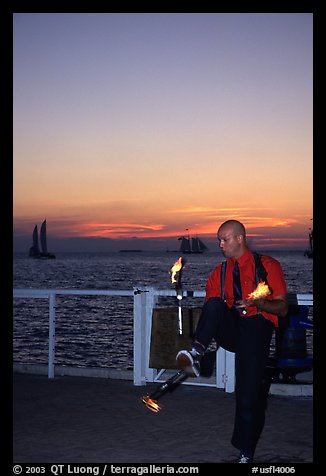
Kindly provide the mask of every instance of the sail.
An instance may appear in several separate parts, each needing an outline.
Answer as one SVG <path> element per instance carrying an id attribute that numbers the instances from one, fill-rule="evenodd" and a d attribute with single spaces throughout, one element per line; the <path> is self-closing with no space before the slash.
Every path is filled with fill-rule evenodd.
<path id="1" fill-rule="evenodd" d="M 41 226 L 40 234 L 40 238 L 42 253 L 46 254 L 48 253 L 47 248 L 46 230 L 46 220 L 44 220 Z"/>
<path id="2" fill-rule="evenodd" d="M 313 231 L 314 230 L 310 229 L 309 236 L 309 248 L 304 251 L 304 256 L 307 256 L 309 258 L 313 258 Z"/>
<path id="3" fill-rule="evenodd" d="M 311 232 L 309 234 L 309 240 L 310 250 L 312 254 L 313 252 L 313 230 L 311 230 Z"/>
<path id="4" fill-rule="evenodd" d="M 201 253 L 208 249 L 206 245 L 197 237 L 193 238 L 192 239 L 192 252 L 195 253 Z"/>
<path id="5" fill-rule="evenodd" d="M 208 249 L 208 247 L 198 238 L 199 249 L 200 251 L 204 251 Z"/>
<path id="6" fill-rule="evenodd" d="M 190 244 L 190 240 L 188 238 L 182 237 L 178 239 L 182 240 L 181 241 L 180 251 L 184 253 L 190 253 L 191 251 Z"/>
<path id="7" fill-rule="evenodd" d="M 197 253 L 201 252 L 199 244 L 199 240 L 196 236 L 196 238 L 192 238 L 192 252 Z"/>
<path id="8" fill-rule="evenodd" d="M 29 255 L 32 256 L 37 256 L 41 253 L 40 252 L 38 241 L 38 229 L 36 224 L 33 231 L 32 239 L 33 243 L 33 244 L 29 251 Z"/>

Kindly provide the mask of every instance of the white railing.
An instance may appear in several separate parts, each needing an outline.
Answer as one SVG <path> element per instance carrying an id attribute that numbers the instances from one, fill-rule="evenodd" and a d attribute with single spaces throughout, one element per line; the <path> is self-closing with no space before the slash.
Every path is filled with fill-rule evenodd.
<path id="1" fill-rule="evenodd" d="M 84 295 L 133 297 L 134 301 L 133 353 L 134 359 L 134 385 L 144 385 L 148 382 L 158 382 L 165 369 L 157 369 L 149 368 L 150 346 L 153 310 L 157 302 L 159 296 L 176 297 L 175 290 L 159 290 L 150 287 L 141 289 L 136 287 L 132 290 L 78 290 L 56 289 L 13 289 L 13 298 L 49 298 L 49 324 L 48 359 L 48 378 L 54 378 L 55 362 L 55 317 L 56 295 Z M 234 354 L 220 347 L 216 353 L 216 378 L 215 383 L 211 383 L 212 379 L 203 382 L 196 378 L 191 382 L 184 382 L 188 384 L 221 387 L 227 392 L 234 392 Z M 289 302 L 301 305 L 313 306 L 313 294 L 289 294 Z M 205 298 L 205 291 L 183 291 L 183 297 Z"/>
<path id="2" fill-rule="evenodd" d="M 107 296 L 126 296 L 133 297 L 134 292 L 130 290 L 77 290 L 55 289 L 25 289 L 17 288 L 13 290 L 13 298 L 49 298 L 49 324 L 48 347 L 48 378 L 54 378 L 55 356 L 55 318 L 56 296 L 59 295 L 78 295 Z"/>

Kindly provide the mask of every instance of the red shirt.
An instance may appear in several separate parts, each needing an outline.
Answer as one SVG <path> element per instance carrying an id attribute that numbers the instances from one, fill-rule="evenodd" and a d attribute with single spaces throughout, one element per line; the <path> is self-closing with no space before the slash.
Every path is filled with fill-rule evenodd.
<path id="1" fill-rule="evenodd" d="M 287 288 L 282 268 L 279 262 L 275 259 L 269 256 L 262 255 L 261 258 L 262 263 L 267 272 L 267 277 L 268 285 L 273 293 L 264 299 L 270 300 L 276 296 L 287 294 Z M 239 264 L 242 293 L 242 299 L 246 299 L 249 293 L 255 290 L 256 286 L 255 271 L 255 263 L 254 258 L 251 252 L 248 250 L 237 260 Z M 206 284 L 206 301 L 212 297 L 221 297 L 221 270 L 222 262 L 212 272 Z M 224 291 L 226 303 L 230 309 L 234 303 L 233 294 L 233 279 L 232 275 L 235 262 L 235 258 L 228 258 L 227 262 L 225 278 Z M 276 328 L 278 326 L 278 316 L 262 311 L 260 313 L 267 319 L 272 321 Z M 258 310 L 254 305 L 246 308 L 246 316 L 258 315 Z"/>

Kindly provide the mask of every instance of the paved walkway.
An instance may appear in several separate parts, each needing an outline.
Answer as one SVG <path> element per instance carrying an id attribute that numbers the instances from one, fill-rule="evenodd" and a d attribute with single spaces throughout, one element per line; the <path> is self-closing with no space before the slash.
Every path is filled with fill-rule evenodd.
<path id="1" fill-rule="evenodd" d="M 164 406 L 161 412 L 153 413 L 141 403 L 141 397 L 157 388 L 157 384 L 150 384 L 145 387 L 134 386 L 132 381 L 78 377 L 57 377 L 51 380 L 44 376 L 27 374 L 14 374 L 13 399 L 14 418 L 13 433 L 14 437 L 13 444 L 14 463 L 180 463 L 219 463 L 234 462 L 239 452 L 230 444 L 235 403 L 235 396 L 214 388 L 182 385 L 173 392 L 163 396 L 159 403 Z M 313 402 L 311 397 L 278 396 L 270 395 L 266 418 L 266 425 L 256 452 L 256 463 L 313 463 Z"/>

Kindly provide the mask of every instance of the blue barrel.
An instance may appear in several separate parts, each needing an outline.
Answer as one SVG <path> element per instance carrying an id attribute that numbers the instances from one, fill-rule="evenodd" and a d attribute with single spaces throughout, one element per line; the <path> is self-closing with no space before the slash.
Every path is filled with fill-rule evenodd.
<path id="1" fill-rule="evenodd" d="M 289 306 L 289 311 L 287 317 L 279 319 L 279 327 L 276 332 L 275 337 L 275 347 L 276 367 L 282 372 L 284 376 L 291 378 L 295 378 L 296 373 L 312 370 L 312 358 L 308 354 L 307 349 L 306 328 L 313 328 L 313 324 L 308 318 L 309 307 L 305 306 Z"/>

